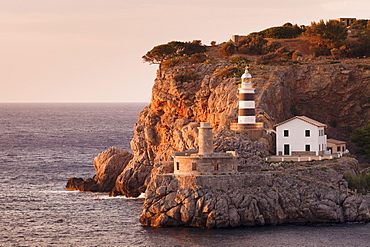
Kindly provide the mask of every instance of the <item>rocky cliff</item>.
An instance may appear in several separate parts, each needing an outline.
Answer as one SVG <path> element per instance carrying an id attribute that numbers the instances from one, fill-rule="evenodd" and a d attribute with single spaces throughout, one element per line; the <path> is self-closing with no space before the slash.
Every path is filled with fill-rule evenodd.
<path id="1" fill-rule="evenodd" d="M 85 181 L 81 178 L 72 177 L 68 181 L 66 186 L 67 190 L 78 190 L 82 191 L 103 192 L 109 192 L 112 190 L 116 183 L 117 178 L 122 172 L 129 162 L 133 157 L 133 155 L 125 150 L 117 147 L 111 147 L 94 158 L 94 168 L 96 172 L 93 178 L 89 178 Z"/>
<path id="2" fill-rule="evenodd" d="M 346 182 L 343 178 L 343 171 L 358 172 L 356 160 L 345 158 L 338 161 L 290 165 L 265 163 L 263 158 L 273 151 L 274 138 L 271 132 L 273 125 L 296 115 L 305 115 L 328 125 L 327 133 L 330 138 L 347 139 L 354 128 L 362 126 L 370 119 L 370 67 L 365 59 L 330 64 L 322 60 L 311 64 L 251 66 L 250 71 L 253 76 L 256 89 L 257 122 L 264 122 L 265 134 L 259 141 L 251 141 L 246 134 L 229 131 L 229 124 L 237 121 L 238 104 L 237 93 L 239 79 L 230 76 L 229 70 L 233 65 L 226 61 L 215 61 L 211 63 L 185 64 L 163 68 L 158 73 L 153 87 L 151 104 L 143 109 L 134 128 L 134 136 L 131 142 L 131 147 L 134 153 L 133 157 L 124 151 L 114 148 L 98 156 L 99 165 L 95 165 L 97 172 L 95 177 L 86 181 L 76 178 L 70 178 L 67 188 L 94 191 L 110 191 L 113 196 L 119 194 L 135 197 L 146 191 L 146 197 L 143 213 L 140 220 L 142 224 L 154 226 L 191 226 L 209 228 L 291 223 L 364 221 L 370 221 L 369 207 L 370 203 L 369 198 L 348 190 Z M 260 165 L 264 172 L 233 175 L 183 177 L 179 175 L 167 175 L 163 173 L 173 173 L 173 164 L 168 162 L 175 151 L 183 151 L 197 148 L 197 128 L 200 122 L 210 122 L 214 130 L 214 146 L 216 152 L 232 150 L 238 152 L 240 165 Z"/>
<path id="3" fill-rule="evenodd" d="M 348 190 L 347 184 L 342 175 L 344 171 L 354 171 L 358 164 L 355 159 L 345 158 L 339 160 L 306 164 L 289 164 L 285 166 L 281 164 L 272 164 L 269 171 L 236 175 L 200 176 L 188 176 L 161 174 L 170 170 L 161 168 L 161 172 L 154 172 L 147 188 L 143 212 L 140 219 L 141 224 L 159 227 L 168 226 L 186 226 L 206 228 L 219 228 L 243 226 L 270 225 L 289 223 L 297 224 L 318 223 L 331 223 L 363 221 L 370 221 L 370 197 L 361 195 Z"/>
<path id="4" fill-rule="evenodd" d="M 185 64 L 164 68 L 157 75 L 152 91 L 151 104 L 142 111 L 134 129 L 134 137 L 131 142 L 134 158 L 119 177 L 114 190 L 119 193 L 131 196 L 136 196 L 145 191 L 144 181 L 149 178 L 153 165 L 168 160 L 175 151 L 182 151 L 190 149 L 197 149 L 197 123 L 204 121 L 210 122 L 215 131 L 221 131 L 215 139 L 216 143 L 223 139 L 232 140 L 221 130 L 227 130 L 230 123 L 237 121 L 237 84 L 240 79 L 230 77 L 226 72 L 233 65 L 226 61 L 219 61 L 207 64 Z M 264 122 L 266 130 L 270 129 L 277 123 L 296 115 L 305 115 L 328 125 L 327 133 L 329 137 L 343 140 L 347 140 L 354 128 L 362 126 L 370 119 L 370 67 L 366 59 L 344 61 L 334 64 L 328 64 L 326 60 L 313 62 L 308 64 L 286 65 L 255 65 L 250 68 L 256 88 L 256 108 L 258 121 Z M 266 135 L 260 142 L 244 145 L 249 146 L 258 145 L 261 151 L 252 151 L 254 158 L 265 156 L 267 150 L 273 151 L 273 137 Z M 224 147 L 229 150 L 238 149 L 239 143 Z M 245 151 L 245 158 L 251 158 Z"/>

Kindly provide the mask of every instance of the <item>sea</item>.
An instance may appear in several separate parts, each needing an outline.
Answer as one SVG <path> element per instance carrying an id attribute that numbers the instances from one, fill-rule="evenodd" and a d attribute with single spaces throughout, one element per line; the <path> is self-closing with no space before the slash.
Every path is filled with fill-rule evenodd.
<path id="1" fill-rule="evenodd" d="M 105 193 L 97 193 L 66 191 L 65 186 L 69 178 L 74 176 L 86 179 L 94 175 L 93 160 L 95 156 L 114 145 L 130 151 L 130 141 L 133 136 L 133 128 L 141 110 L 148 103 L 0 103 L 0 246 L 224 246 L 370 246 L 370 224 L 358 223 L 296 226 L 292 225 L 210 230 L 180 227 L 164 228 L 143 227 L 139 222 L 144 196 L 138 198 L 110 197 Z"/>

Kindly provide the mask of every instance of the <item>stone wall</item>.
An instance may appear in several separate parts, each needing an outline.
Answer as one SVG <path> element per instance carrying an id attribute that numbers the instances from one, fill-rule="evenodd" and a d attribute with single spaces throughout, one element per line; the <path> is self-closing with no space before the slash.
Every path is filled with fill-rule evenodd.
<path id="1" fill-rule="evenodd" d="M 236 158 L 231 155 L 227 156 L 226 154 L 220 155 L 213 154 L 209 156 L 176 156 L 174 158 L 174 173 L 177 174 L 194 174 L 192 175 L 207 174 L 230 173 L 235 173 L 237 166 Z"/>

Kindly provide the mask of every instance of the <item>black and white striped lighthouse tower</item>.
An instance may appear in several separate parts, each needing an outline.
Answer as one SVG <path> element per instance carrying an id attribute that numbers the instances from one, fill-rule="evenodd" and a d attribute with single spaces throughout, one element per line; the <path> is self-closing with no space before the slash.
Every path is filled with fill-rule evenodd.
<path id="1" fill-rule="evenodd" d="M 247 133 L 250 138 L 254 140 L 258 140 L 262 136 L 263 132 L 263 123 L 259 122 L 256 122 L 255 97 L 255 90 L 254 86 L 252 82 L 252 76 L 248 71 L 247 67 L 244 73 L 241 78 L 241 84 L 239 88 L 239 102 L 238 123 L 230 123 L 230 129 L 234 131 L 242 132 Z"/>
<path id="2" fill-rule="evenodd" d="M 255 102 L 254 100 L 255 90 L 252 83 L 252 77 L 248 71 L 248 69 L 247 68 L 241 78 L 242 82 L 241 81 L 241 86 L 239 89 L 239 105 L 238 124 L 255 124 L 256 122 L 255 109 Z"/>

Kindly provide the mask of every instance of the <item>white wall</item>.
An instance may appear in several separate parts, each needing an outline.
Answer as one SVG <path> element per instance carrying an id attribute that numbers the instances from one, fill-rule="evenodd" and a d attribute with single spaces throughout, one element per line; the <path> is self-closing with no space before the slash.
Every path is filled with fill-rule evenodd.
<path id="1" fill-rule="evenodd" d="M 326 150 L 326 135 L 319 136 L 319 129 L 323 130 L 323 127 L 318 127 L 307 122 L 299 119 L 295 119 L 278 126 L 277 125 L 276 132 L 277 136 L 276 140 L 276 144 L 277 156 L 280 150 L 284 156 L 284 144 L 290 144 L 290 155 L 292 151 L 306 151 L 306 145 L 310 145 L 310 151 L 315 151 L 317 156 L 319 151 Z M 289 137 L 284 137 L 284 130 L 289 130 Z M 310 130 L 310 136 L 308 137 L 305 136 L 305 130 Z"/>

